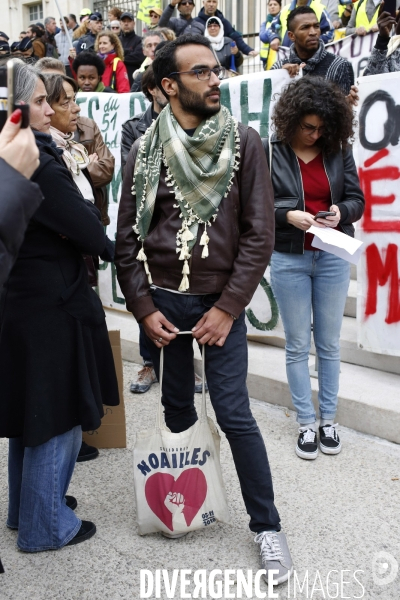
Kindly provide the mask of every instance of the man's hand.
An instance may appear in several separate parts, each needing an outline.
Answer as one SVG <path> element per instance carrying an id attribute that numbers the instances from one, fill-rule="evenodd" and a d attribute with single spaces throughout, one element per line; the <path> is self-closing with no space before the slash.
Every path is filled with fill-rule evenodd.
<path id="1" fill-rule="evenodd" d="M 384 11 L 378 18 L 377 25 L 379 30 L 379 34 L 383 37 L 389 38 L 392 28 L 396 23 L 396 19 L 388 12 Z"/>
<path id="2" fill-rule="evenodd" d="M 313 217 L 310 213 L 303 211 L 297 210 L 292 211 L 288 211 L 286 217 L 288 223 L 292 225 L 301 230 L 306 231 L 313 225 L 319 227 L 324 227 L 316 221 L 315 221 Z"/>
<path id="3" fill-rule="evenodd" d="M 232 316 L 222 310 L 215 307 L 212 307 L 200 320 L 192 330 L 194 336 L 200 344 L 205 345 L 207 342 L 209 346 L 214 345 L 221 347 L 223 346 L 230 332 L 233 322 Z"/>
<path id="4" fill-rule="evenodd" d="M 238 48 L 236 44 L 235 45 L 231 45 L 231 54 L 236 55 L 238 52 Z"/>
<path id="5" fill-rule="evenodd" d="M 170 5 L 175 7 L 179 2 L 181 0 L 171 0 L 170 3 Z"/>
<path id="6" fill-rule="evenodd" d="M 7 121 L 3 129 L 0 134 L 0 158 L 4 159 L 8 164 L 29 180 L 35 171 L 39 166 L 39 151 L 32 131 L 29 127 L 25 129 L 21 129 L 22 113 L 20 109 L 16 109 Z"/>
<path id="7" fill-rule="evenodd" d="M 355 33 L 359 36 L 365 36 L 367 33 L 367 29 L 366 31 L 365 27 L 361 26 L 361 27 L 356 28 Z"/>
<path id="8" fill-rule="evenodd" d="M 293 63 L 289 63 L 282 66 L 283 69 L 287 70 L 289 73 L 290 77 L 295 77 L 299 75 L 300 69 L 304 67 L 306 63 L 297 64 Z"/>
<path id="9" fill-rule="evenodd" d="M 77 55 L 75 47 L 71 47 L 69 50 L 69 57 L 74 60 L 75 59 Z"/>
<path id="10" fill-rule="evenodd" d="M 249 52 L 249 56 L 251 56 L 255 57 L 259 55 L 259 52 L 255 50 L 253 50 Z"/>
<path id="11" fill-rule="evenodd" d="M 270 44 L 270 49 L 275 50 L 273 51 L 278 51 L 280 45 L 280 41 L 279 38 L 275 38 Z"/>
<path id="12" fill-rule="evenodd" d="M 330 212 L 336 212 L 335 216 L 329 216 L 325 218 L 318 218 L 317 221 L 327 227 L 335 228 L 338 226 L 341 216 L 340 210 L 338 206 L 336 205 L 332 205 L 329 209 Z"/>
<path id="13" fill-rule="evenodd" d="M 159 348 L 166 346 L 174 339 L 179 331 L 173 324 L 168 321 L 160 311 L 157 311 L 145 317 L 144 318 L 141 323 L 143 326 L 146 334 L 155 344 Z"/>
<path id="14" fill-rule="evenodd" d="M 357 106 L 358 104 L 359 99 L 358 92 L 358 88 L 354 85 L 352 85 L 348 96 L 346 96 L 347 101 L 352 105 Z"/>
<path id="15" fill-rule="evenodd" d="M 337 20 L 336 20 L 332 22 L 334 29 L 338 29 L 338 28 L 342 27 L 342 25 L 341 21 Z"/>

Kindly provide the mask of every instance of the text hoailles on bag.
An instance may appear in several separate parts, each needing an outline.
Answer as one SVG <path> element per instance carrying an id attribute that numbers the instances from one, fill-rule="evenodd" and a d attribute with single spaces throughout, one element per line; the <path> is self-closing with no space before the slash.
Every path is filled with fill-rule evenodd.
<path id="1" fill-rule="evenodd" d="M 203 347 L 202 373 L 203 387 L 200 416 L 196 423 L 182 433 L 171 433 L 164 423 L 161 400 L 162 390 L 164 354 L 162 348 L 160 359 L 160 394 L 156 418 L 155 428 L 138 433 L 134 449 L 134 478 L 138 526 L 140 535 L 157 532 L 161 532 L 174 536 L 207 527 L 218 521 L 228 523 L 229 517 L 225 488 L 220 467 L 220 435 L 211 418 L 207 417 L 205 389 L 205 347 Z"/>

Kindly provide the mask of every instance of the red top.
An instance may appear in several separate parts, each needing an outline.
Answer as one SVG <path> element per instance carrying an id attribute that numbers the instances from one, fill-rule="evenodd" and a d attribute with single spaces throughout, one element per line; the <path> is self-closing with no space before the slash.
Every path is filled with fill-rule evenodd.
<path id="1" fill-rule="evenodd" d="M 298 157 L 303 183 L 305 206 L 305 211 L 313 215 L 320 211 L 328 211 L 331 205 L 331 194 L 329 182 L 323 163 L 322 152 L 320 152 L 314 159 L 307 163 Z M 311 245 L 314 235 L 306 232 L 305 239 L 304 250 L 317 250 Z"/>
<path id="2" fill-rule="evenodd" d="M 123 61 L 119 60 L 116 67 L 116 76 L 115 93 L 125 93 L 130 92 L 130 86 L 126 67 Z M 116 57 L 115 52 L 106 56 L 104 60 L 105 67 L 105 71 L 102 77 L 102 82 L 106 87 L 110 86 L 111 81 L 113 72 L 113 62 Z"/>

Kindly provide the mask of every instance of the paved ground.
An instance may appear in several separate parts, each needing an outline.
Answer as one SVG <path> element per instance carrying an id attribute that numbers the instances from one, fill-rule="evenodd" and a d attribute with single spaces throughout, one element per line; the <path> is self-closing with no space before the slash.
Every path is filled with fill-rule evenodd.
<path id="1" fill-rule="evenodd" d="M 0 547 L 6 573 L 0 576 L 0 600 L 135 600 L 140 598 L 139 577 L 140 569 L 167 569 L 171 575 L 173 569 L 206 569 L 208 573 L 215 569 L 258 570 L 257 550 L 247 526 L 248 521 L 228 445 L 223 439 L 221 451 L 221 461 L 231 510 L 231 525 L 219 525 L 179 540 L 166 540 L 157 534 L 139 538 L 136 531 L 133 486 L 132 449 L 136 431 L 147 429 L 153 422 L 158 386 L 144 396 L 129 394 L 128 384 L 139 367 L 125 362 L 126 408 L 129 446 L 126 450 L 103 450 L 98 460 L 77 465 L 69 492 L 78 498 L 77 515 L 97 523 L 98 533 L 88 542 L 58 551 L 27 555 L 16 550 L 16 534 L 5 527 L 7 500 L 7 443 L 0 441 Z M 326 598 L 364 598 L 372 600 L 400 600 L 400 569 L 394 579 L 400 558 L 400 447 L 344 428 L 340 434 L 345 448 L 337 457 L 320 456 L 311 463 L 296 458 L 294 447 L 297 429 L 292 413 L 254 400 L 252 407 L 266 442 L 274 479 L 276 501 L 292 552 L 298 579 L 302 583 L 308 579 L 301 592 L 285 585 L 278 588 L 279 598 L 321 599 Z M 171 598 L 184 598 L 179 589 Z M 239 597 L 233 585 L 230 598 Z M 211 591 L 204 598 L 220 597 Z M 168 598 L 162 586 L 161 598 Z"/>

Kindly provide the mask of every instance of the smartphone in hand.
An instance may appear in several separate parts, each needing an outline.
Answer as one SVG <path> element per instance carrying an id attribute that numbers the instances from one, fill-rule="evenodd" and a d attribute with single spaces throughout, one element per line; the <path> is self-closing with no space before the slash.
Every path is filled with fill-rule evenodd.
<path id="1" fill-rule="evenodd" d="M 26 104 L 18 105 L 15 102 L 14 63 L 14 59 L 9 59 L 6 64 L 0 67 L 0 131 L 3 127 L 7 119 L 16 108 L 20 108 L 22 112 L 22 117 L 21 128 L 25 128 L 29 127 L 29 105 Z"/>
<path id="2" fill-rule="evenodd" d="M 383 11 L 390 13 L 392 17 L 396 18 L 396 9 L 397 1 L 399 0 L 384 0 L 383 7 Z"/>
<path id="3" fill-rule="evenodd" d="M 329 216 L 335 216 L 336 213 L 335 212 L 325 211 L 319 211 L 314 217 L 314 219 L 321 218 L 325 218 Z"/>

